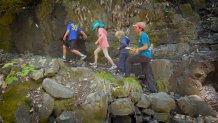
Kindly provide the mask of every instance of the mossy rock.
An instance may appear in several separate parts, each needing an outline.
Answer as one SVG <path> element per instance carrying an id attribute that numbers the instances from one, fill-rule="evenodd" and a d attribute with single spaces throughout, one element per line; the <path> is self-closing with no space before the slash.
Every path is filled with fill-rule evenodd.
<path id="1" fill-rule="evenodd" d="M 56 117 L 57 116 L 59 116 L 62 112 L 67 110 L 68 111 L 73 111 L 75 108 L 75 104 L 74 106 L 75 100 L 74 98 L 68 98 L 70 99 L 65 99 L 55 100 L 54 109 Z"/>
<path id="2" fill-rule="evenodd" d="M 19 105 L 25 105 L 26 100 L 26 96 L 30 89 L 33 88 L 37 88 L 39 85 L 33 82 L 29 81 L 30 82 L 26 82 L 20 83 L 15 86 L 9 87 L 3 95 L 2 99 L 4 100 L 0 101 L 0 114 L 2 117 L 5 123 L 14 123 L 16 122 L 15 113 Z"/>

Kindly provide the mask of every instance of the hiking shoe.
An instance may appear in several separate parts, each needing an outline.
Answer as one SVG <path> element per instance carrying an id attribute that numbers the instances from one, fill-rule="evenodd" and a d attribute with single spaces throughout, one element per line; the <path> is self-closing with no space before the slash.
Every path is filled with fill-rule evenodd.
<path id="1" fill-rule="evenodd" d="M 89 63 L 93 68 L 97 68 L 97 64 L 95 63 Z"/>
<path id="2" fill-rule="evenodd" d="M 118 68 L 117 67 L 116 65 L 112 65 L 111 68 L 108 69 L 111 70 Z"/>
<path id="3" fill-rule="evenodd" d="M 83 60 L 88 56 L 86 55 L 82 56 L 81 56 L 80 60 Z"/>
<path id="4" fill-rule="evenodd" d="M 61 58 L 62 61 L 66 62 L 67 61 L 66 58 Z"/>

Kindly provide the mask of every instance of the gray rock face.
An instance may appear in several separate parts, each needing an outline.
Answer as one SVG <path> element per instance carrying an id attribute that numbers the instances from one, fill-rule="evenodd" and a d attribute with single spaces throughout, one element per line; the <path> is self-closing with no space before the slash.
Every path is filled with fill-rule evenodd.
<path id="1" fill-rule="evenodd" d="M 217 115 L 215 111 L 200 97 L 196 95 L 192 95 L 187 97 L 183 97 L 179 99 L 178 98 L 178 103 L 181 110 L 186 114 L 193 116 L 201 115 L 206 116 L 215 116 Z"/>
<path id="2" fill-rule="evenodd" d="M 155 112 L 164 113 L 168 113 L 173 109 L 176 107 L 175 101 L 167 94 L 163 92 L 159 92 L 161 93 L 151 94 L 148 96 L 150 97 L 152 104 L 151 102 L 152 108 Z"/>
<path id="3" fill-rule="evenodd" d="M 59 66 L 58 61 L 57 59 L 52 59 L 49 63 L 49 60 L 47 64 L 46 63 L 45 69 L 44 76 L 48 76 L 47 77 L 55 75 L 59 70 Z"/>
<path id="4" fill-rule="evenodd" d="M 42 69 L 34 71 L 31 75 L 31 78 L 37 81 L 38 80 L 44 77 L 44 69 Z"/>
<path id="5" fill-rule="evenodd" d="M 56 81 L 52 79 L 46 78 L 45 80 L 44 78 L 42 85 L 43 89 L 45 89 L 45 91 L 53 96 L 53 97 L 58 98 L 70 98 L 74 96 L 72 95 L 74 95 L 72 90 L 62 85 L 57 83 Z"/>
<path id="6" fill-rule="evenodd" d="M 108 107 L 109 99 L 107 94 L 103 91 L 97 91 L 97 92 L 89 94 L 86 98 L 84 102 L 82 103 L 82 107 L 85 112 L 89 117 L 89 119 L 94 119 L 98 121 L 99 122 L 104 122 L 107 116 Z"/>
<path id="7" fill-rule="evenodd" d="M 151 101 L 147 96 L 143 95 L 141 95 L 141 97 L 140 102 L 139 100 L 136 106 L 141 108 L 145 108 L 145 109 L 149 107 L 151 105 Z"/>
<path id="8" fill-rule="evenodd" d="M 216 17 L 212 17 L 210 18 L 211 22 L 211 28 L 210 26 L 211 30 L 212 30 L 216 32 L 218 32 L 218 18 Z"/>
<path id="9" fill-rule="evenodd" d="M 23 106 L 19 106 L 15 114 L 16 118 L 16 123 L 30 123 L 31 121 L 31 114 L 29 112 L 30 109 L 26 106 L 22 105 Z M 1 119 L 0 122 L 1 123 Z"/>
<path id="10" fill-rule="evenodd" d="M 74 113 L 70 111 L 65 111 L 57 118 L 57 122 L 60 123 L 78 123 L 78 121 L 76 117 L 75 118 L 75 113 Z"/>
<path id="11" fill-rule="evenodd" d="M 171 59 L 176 58 L 189 51 L 190 49 L 190 48 L 189 44 L 185 43 L 179 43 L 175 44 L 171 44 L 161 45 L 157 47 L 155 47 L 152 51 L 154 55 L 155 58 L 163 59 L 168 58 L 166 59 Z"/>
<path id="12" fill-rule="evenodd" d="M 45 92 L 42 96 L 42 102 L 43 100 L 42 105 L 43 106 L 39 108 L 39 113 L 40 121 L 47 121 L 49 117 L 52 113 L 54 106 L 54 99 L 47 94 Z"/>
<path id="13" fill-rule="evenodd" d="M 122 99 L 118 99 L 111 103 L 110 108 L 111 106 L 111 111 L 113 115 L 124 116 L 126 116 L 132 114 L 134 111 L 134 105 L 131 101 L 130 99 L 124 98 Z"/>

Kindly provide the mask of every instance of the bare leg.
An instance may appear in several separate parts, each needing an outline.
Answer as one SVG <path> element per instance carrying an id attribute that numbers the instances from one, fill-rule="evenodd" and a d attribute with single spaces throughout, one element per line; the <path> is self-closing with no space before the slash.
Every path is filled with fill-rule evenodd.
<path id="1" fill-rule="evenodd" d="M 63 57 L 66 58 L 67 50 L 67 48 L 64 44 L 63 46 Z"/>
<path id="2" fill-rule="evenodd" d="M 107 48 L 103 48 L 103 51 L 104 55 L 112 65 L 115 65 L 113 61 L 109 55 L 108 53 L 108 49 Z"/>
<path id="3" fill-rule="evenodd" d="M 95 59 L 94 63 L 97 64 L 98 58 L 98 54 L 101 50 L 102 49 L 98 46 L 96 50 L 94 52 Z"/>

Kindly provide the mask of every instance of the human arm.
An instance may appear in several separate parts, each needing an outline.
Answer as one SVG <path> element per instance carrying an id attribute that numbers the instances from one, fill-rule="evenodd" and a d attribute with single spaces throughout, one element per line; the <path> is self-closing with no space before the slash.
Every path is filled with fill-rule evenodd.
<path id="1" fill-rule="evenodd" d="M 81 35 L 82 34 L 84 39 L 87 39 L 87 35 L 84 33 L 86 32 L 80 31 Z"/>
<path id="2" fill-rule="evenodd" d="M 64 35 L 63 38 L 64 41 L 66 41 L 66 39 L 69 33 L 69 30 L 67 30 Z"/>
<path id="3" fill-rule="evenodd" d="M 96 45 L 100 43 L 103 38 L 103 35 L 100 35 L 98 39 L 95 43 Z"/>

